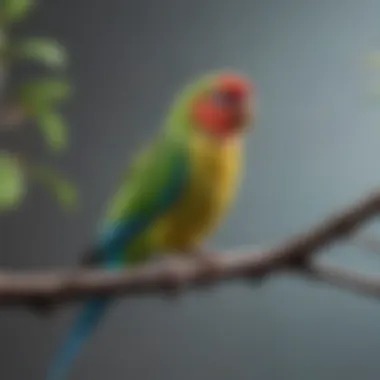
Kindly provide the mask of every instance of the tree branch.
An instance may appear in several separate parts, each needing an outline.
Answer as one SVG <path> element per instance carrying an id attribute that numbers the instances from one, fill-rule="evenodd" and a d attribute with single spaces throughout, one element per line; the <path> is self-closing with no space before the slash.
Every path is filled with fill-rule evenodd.
<path id="1" fill-rule="evenodd" d="M 217 260 L 219 270 L 211 272 L 199 262 L 186 260 L 176 260 L 165 265 L 152 264 L 114 272 L 104 270 L 80 268 L 69 271 L 34 272 L 4 271 L 0 273 L 0 306 L 14 305 L 27 306 L 42 302 L 57 303 L 79 300 L 94 294 L 102 295 L 109 294 L 119 295 L 163 293 L 173 287 L 196 287 L 215 284 L 222 281 L 237 279 L 261 279 L 280 270 L 288 270 L 341 287 L 380 298 L 380 277 L 372 278 L 331 267 L 325 264 L 318 264 L 309 260 L 311 255 L 331 244 L 346 238 L 355 232 L 359 226 L 378 214 L 380 210 L 380 191 L 366 197 L 350 207 L 326 219 L 307 232 L 295 236 L 271 248 L 258 250 L 257 252 L 221 254 L 212 258 Z"/>

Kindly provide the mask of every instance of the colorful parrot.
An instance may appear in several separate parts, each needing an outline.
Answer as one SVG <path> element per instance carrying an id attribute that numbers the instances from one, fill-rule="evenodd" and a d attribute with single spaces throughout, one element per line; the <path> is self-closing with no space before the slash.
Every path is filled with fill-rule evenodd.
<path id="1" fill-rule="evenodd" d="M 96 248 L 87 261 L 113 269 L 144 262 L 156 252 L 180 253 L 203 259 L 201 245 L 203 238 L 210 233 L 221 219 L 232 199 L 237 187 L 241 167 L 243 136 L 254 119 L 254 88 L 248 79 L 237 73 L 229 71 L 220 71 L 207 74 L 190 84 L 175 98 L 162 129 L 147 149 L 142 152 L 124 174 L 119 187 L 109 205 Z M 84 340 L 92 333 L 114 298 L 106 296 L 98 296 L 87 299 L 62 345 L 59 349 L 48 373 L 47 380 L 61 380 L 66 377 L 69 368 Z"/>

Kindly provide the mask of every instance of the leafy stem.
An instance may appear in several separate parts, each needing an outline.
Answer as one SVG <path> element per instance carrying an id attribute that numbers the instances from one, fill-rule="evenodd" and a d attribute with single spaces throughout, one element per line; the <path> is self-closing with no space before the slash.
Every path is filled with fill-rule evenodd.
<path id="1" fill-rule="evenodd" d="M 35 0 L 0 0 L 0 133 L 18 132 L 18 137 L 23 138 L 21 127 L 31 126 L 41 135 L 47 148 L 54 154 L 62 153 L 68 146 L 69 133 L 66 121 L 59 109 L 60 104 L 68 99 L 72 94 L 72 88 L 64 73 L 68 65 L 68 55 L 65 48 L 57 41 L 52 38 L 41 36 L 30 36 L 16 39 L 12 37 L 11 32 L 13 24 L 23 21 L 36 6 Z M 37 165 L 33 163 L 33 158 L 21 150 L 14 152 L 3 150 L 0 154 L 0 211 L 16 207 L 25 196 L 27 187 L 30 180 L 37 180 L 64 206 L 72 207 L 76 199 L 75 187 L 56 170 L 45 165 Z M 10 67 L 23 61 L 42 65 L 54 74 L 31 78 L 4 94 L 6 90 L 5 86 Z"/>

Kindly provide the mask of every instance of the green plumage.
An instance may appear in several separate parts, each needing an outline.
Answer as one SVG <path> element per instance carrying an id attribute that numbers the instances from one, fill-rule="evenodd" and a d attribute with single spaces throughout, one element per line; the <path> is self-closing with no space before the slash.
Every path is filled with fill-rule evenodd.
<path id="1" fill-rule="evenodd" d="M 159 195 L 169 182 L 173 167 L 179 159 L 183 159 L 186 154 L 192 129 L 191 120 L 189 113 L 191 103 L 196 96 L 209 89 L 212 81 L 220 72 L 216 72 L 201 77 L 198 81 L 188 84 L 175 98 L 166 118 L 163 123 L 163 127 L 154 140 L 134 158 L 133 162 L 129 164 L 121 178 L 115 194 L 110 200 L 107 206 L 103 225 L 107 225 L 116 221 L 139 214 L 149 213 L 159 201 Z"/>

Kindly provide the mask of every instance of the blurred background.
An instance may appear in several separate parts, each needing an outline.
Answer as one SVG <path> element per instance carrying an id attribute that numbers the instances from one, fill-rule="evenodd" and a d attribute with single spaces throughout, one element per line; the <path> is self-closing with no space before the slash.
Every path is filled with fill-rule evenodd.
<path id="1" fill-rule="evenodd" d="M 156 130 L 174 95 L 188 81 L 211 69 L 229 67 L 242 71 L 253 78 L 257 87 L 259 115 L 256 130 L 248 139 L 244 182 L 234 208 L 210 242 L 219 250 L 248 245 L 268 245 L 302 229 L 363 195 L 380 184 L 380 103 L 370 95 L 380 81 L 380 72 L 366 67 L 366 57 L 380 46 L 380 2 L 373 0 L 255 0 L 53 0 L 41 0 L 40 5 L 20 29 L 23 33 L 52 36 L 65 45 L 70 55 L 69 75 L 75 87 L 75 94 L 65 111 L 71 135 L 69 151 L 55 164 L 76 181 L 82 195 L 78 213 L 65 213 L 37 186 L 31 187 L 27 199 L 17 211 L 0 215 L 0 263 L 3 267 L 28 268 L 69 267 L 75 265 L 79 254 L 93 239 L 105 204 L 125 163 Z M 78 358 L 71 379 L 190 380 L 274 380 L 279 379 L 306 380 L 372 380 L 380 375 L 380 302 L 296 277 L 277 275 L 258 287 L 238 282 L 220 286 L 207 291 L 184 294 L 176 303 L 159 297 L 131 298 L 122 301 L 110 312 L 106 321 Z M 0 377 L 6 379 L 42 380 L 52 352 L 70 320 L 71 308 L 64 308 L 52 318 L 42 318 L 24 310 L 0 310 Z M 380 258 L 343 245 L 326 252 L 336 262 L 367 270 L 380 271 Z"/>

